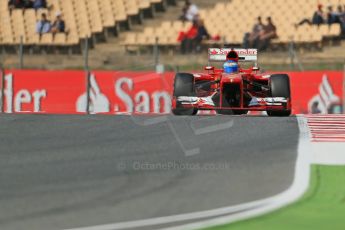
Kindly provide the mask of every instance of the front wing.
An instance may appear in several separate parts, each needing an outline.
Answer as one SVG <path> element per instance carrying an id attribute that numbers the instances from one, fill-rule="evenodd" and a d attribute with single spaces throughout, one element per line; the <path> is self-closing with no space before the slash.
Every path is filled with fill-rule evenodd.
<path id="1" fill-rule="evenodd" d="M 279 110 L 291 110 L 291 100 L 286 98 L 280 97 L 269 97 L 263 98 L 253 97 L 249 104 L 246 106 L 228 107 L 220 105 L 218 107 L 213 100 L 213 95 L 207 97 L 190 97 L 186 96 L 174 97 L 172 105 L 173 105 L 173 108 L 179 107 L 186 108 L 195 108 L 199 110 L 243 110 L 256 111 Z"/>

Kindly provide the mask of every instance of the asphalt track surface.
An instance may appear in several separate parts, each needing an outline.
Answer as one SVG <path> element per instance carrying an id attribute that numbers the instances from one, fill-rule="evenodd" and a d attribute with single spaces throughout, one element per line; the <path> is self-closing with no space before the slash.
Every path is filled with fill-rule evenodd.
<path id="1" fill-rule="evenodd" d="M 36 229 L 65 229 L 144 219 L 213 209 L 252 201 L 272 196 L 286 190 L 291 184 L 293 180 L 299 134 L 296 117 L 281 118 L 234 116 L 198 117 L 172 117 L 88 116 L 16 115 L 0 115 L 0 229 Z"/>

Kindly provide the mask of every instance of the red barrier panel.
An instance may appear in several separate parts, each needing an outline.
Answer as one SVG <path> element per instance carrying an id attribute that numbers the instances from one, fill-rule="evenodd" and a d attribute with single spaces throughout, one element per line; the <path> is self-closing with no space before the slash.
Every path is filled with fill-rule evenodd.
<path id="1" fill-rule="evenodd" d="M 86 113 L 87 101 L 86 88 L 87 84 L 85 72 L 81 71 L 7 71 L 5 75 L 4 96 L 4 112 L 9 113 L 42 113 L 69 114 Z M 90 104 L 89 108 L 91 113 L 106 113 L 115 114 L 139 112 L 142 113 L 169 113 L 171 105 L 171 97 L 173 73 L 162 75 L 150 72 L 99 72 L 91 73 L 90 80 Z"/>
<path id="2" fill-rule="evenodd" d="M 163 75 L 150 72 L 94 72 L 90 78 L 90 101 L 91 105 L 90 108 L 92 113 L 113 113 L 117 114 L 126 113 L 170 113 L 171 107 L 171 97 L 173 77 L 173 73 L 161 74 Z M 78 98 L 76 104 L 78 112 L 86 112 L 86 98 L 84 96 Z"/>
<path id="3" fill-rule="evenodd" d="M 9 113 L 20 113 L 24 112 L 37 113 L 46 113 L 69 114 L 76 113 L 75 104 L 74 100 L 84 91 L 86 85 L 85 74 L 81 71 L 9 71 L 11 72 L 6 72 L 4 82 L 4 112 Z"/>
<path id="4" fill-rule="evenodd" d="M 290 73 L 290 78 L 292 91 L 293 113 L 297 114 L 316 113 L 342 113 L 343 78 L 343 72 L 327 71 L 318 71 L 316 72 L 298 72 Z"/>
<path id="5" fill-rule="evenodd" d="M 87 108 L 86 92 L 87 82 L 85 73 L 81 71 L 20 71 L 14 70 L 5 72 L 4 83 L 4 106 L 3 108 L 5 113 L 22 113 L 26 112 L 33 113 L 76 114 L 81 113 L 85 113 Z M 89 79 L 90 91 L 90 101 L 89 108 L 91 113 L 119 114 L 128 113 L 155 113 L 164 114 L 170 112 L 172 87 L 173 83 L 173 73 L 159 74 L 148 72 L 120 72 L 98 71 L 92 73 Z M 341 113 L 343 72 L 319 72 L 293 72 L 289 73 L 291 80 L 293 111 L 294 114 L 305 113 Z"/>

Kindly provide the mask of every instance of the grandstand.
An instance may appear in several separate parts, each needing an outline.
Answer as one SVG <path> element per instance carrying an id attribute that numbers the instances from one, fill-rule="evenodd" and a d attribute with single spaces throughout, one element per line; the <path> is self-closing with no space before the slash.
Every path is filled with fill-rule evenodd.
<path id="1" fill-rule="evenodd" d="M 331 5 L 336 6 L 339 4 L 345 5 L 345 0 L 323 0 L 319 1 L 313 0 L 305 0 L 301 1 L 291 0 L 232 0 L 227 2 L 222 2 L 216 3 L 214 7 L 209 9 L 204 9 L 200 11 L 200 16 L 205 22 L 206 27 L 211 35 L 219 35 L 222 39 L 217 42 L 211 42 L 220 44 L 227 43 L 236 46 L 240 46 L 243 41 L 243 35 L 251 29 L 256 22 L 256 18 L 260 16 L 264 18 L 270 16 L 273 20 L 278 30 L 278 38 L 273 41 L 273 44 L 281 45 L 285 45 L 293 41 L 297 44 L 315 44 L 321 47 L 323 39 L 328 38 L 338 37 L 341 32 L 340 24 L 315 26 L 304 25 L 296 29 L 294 24 L 307 17 L 311 18 L 315 10 L 318 3 L 324 4 L 324 6 Z M 146 27 L 142 33 L 134 33 L 128 34 L 123 44 L 128 47 L 131 46 L 152 46 L 155 42 L 156 36 L 160 45 L 169 46 L 178 46 L 177 35 L 180 31 L 185 31 L 190 27 L 190 23 L 184 23 L 176 21 L 163 21 L 160 26 L 154 28 L 150 27 Z"/>
<path id="2" fill-rule="evenodd" d="M 129 30 L 132 20 L 140 22 L 145 14 L 149 14 L 153 15 L 156 9 L 165 9 L 167 3 L 174 4 L 175 0 L 77 0 L 47 0 L 48 8 L 35 11 L 34 9 L 16 9 L 11 12 L 8 8 L 7 1 L 0 0 L 0 46 L 5 47 L 16 46 L 22 42 L 26 46 L 31 46 L 33 45 L 45 47 L 49 46 L 62 47 L 62 46 L 69 47 L 78 46 L 82 40 L 92 38 L 92 41 L 96 41 L 100 37 L 106 40 L 108 33 L 111 32 L 116 35 L 118 33 L 119 27 L 125 24 Z M 42 13 L 46 13 L 52 22 L 57 12 L 61 12 L 65 20 L 68 33 L 59 33 L 54 35 L 51 33 L 46 33 L 41 36 L 36 33 L 36 23 L 40 18 Z"/>
<path id="3" fill-rule="evenodd" d="M 36 11 L 32 9 L 8 11 L 7 1 L 0 1 L 0 46 L 7 46 L 19 45 L 22 36 L 24 45 L 53 46 L 78 46 L 82 39 L 93 38 L 93 41 L 101 40 L 106 41 L 109 32 L 116 35 L 121 25 L 125 24 L 129 30 L 133 19 L 141 23 L 144 13 L 154 15 L 154 5 L 161 4 L 164 8 L 166 0 L 72 0 L 68 1 L 62 0 L 48 0 L 49 9 L 43 9 Z M 325 25 L 318 27 L 303 26 L 295 29 L 293 24 L 304 18 L 312 16 L 317 3 L 337 5 L 344 4 L 345 0 L 323 0 L 319 1 L 311 0 L 298 1 L 292 0 L 230 0 L 215 3 L 213 8 L 200 10 L 200 15 L 209 31 L 213 35 L 219 35 L 222 39 L 216 43 L 229 43 L 237 46 L 241 45 L 244 33 L 249 31 L 255 22 L 257 16 L 271 16 L 277 26 L 279 37 L 274 40 L 273 44 L 287 44 L 292 40 L 296 43 L 312 43 L 321 44 L 324 38 L 339 36 L 341 27 L 337 24 L 331 26 Z M 177 35 L 180 31 L 186 31 L 190 24 L 175 20 L 171 21 L 163 21 L 158 27 L 145 27 L 142 33 L 128 33 L 122 44 L 127 47 L 134 46 L 150 46 L 156 43 L 156 37 L 161 46 L 178 46 Z M 35 25 L 44 11 L 52 21 L 56 12 L 61 12 L 67 24 L 68 32 L 54 35 L 50 33 L 39 36 L 35 31 Z M 174 0 L 168 2 L 174 4 Z"/>
<path id="4" fill-rule="evenodd" d="M 168 50 L 170 52 L 161 52 L 160 59 L 163 64 L 182 65 L 191 61 L 191 57 L 177 56 L 180 44 L 177 39 L 179 32 L 187 30 L 190 26 L 190 22 L 182 22 L 178 20 L 183 4 L 183 0 L 47 0 L 49 8 L 37 10 L 29 9 L 24 10 L 18 9 L 10 11 L 7 5 L 7 1 L 0 0 L 0 58 L 3 65 L 13 67 L 19 66 L 17 53 L 21 38 L 24 46 L 24 53 L 44 53 L 45 55 L 30 55 L 30 58 L 25 59 L 25 67 L 38 68 L 81 68 L 84 64 L 84 59 L 80 56 L 85 40 L 88 40 L 94 49 L 89 53 L 90 63 L 95 68 L 119 68 L 129 65 L 138 65 L 136 56 L 131 56 L 132 52 L 125 54 L 126 47 L 129 51 L 146 56 L 139 62 L 145 66 L 153 63 L 152 48 L 158 37 L 158 44 L 162 51 Z M 310 45 L 324 49 L 318 49 L 317 59 L 307 58 L 316 62 L 322 58 L 328 63 L 334 59 L 343 61 L 344 43 L 341 48 L 333 47 L 325 47 L 325 41 L 336 41 L 340 31 L 339 24 L 316 26 L 305 25 L 296 29 L 293 25 L 305 18 L 311 18 L 318 3 L 323 4 L 325 9 L 329 5 L 337 6 L 339 4 L 345 5 L 345 0 L 305 0 L 301 1 L 287 0 L 192 0 L 200 9 L 199 13 L 211 35 L 219 35 L 221 41 L 208 41 L 204 43 L 205 47 L 213 45 L 220 46 L 225 42 L 235 46 L 241 46 L 244 33 L 249 32 L 252 28 L 258 16 L 266 17 L 271 16 L 278 30 L 278 38 L 272 41 L 273 48 L 281 46 L 280 52 L 270 53 L 267 58 L 260 58 L 260 60 L 270 62 L 278 60 L 283 63 L 289 62 L 286 51 L 291 41 L 306 48 Z M 46 34 L 39 36 L 36 32 L 36 23 L 43 12 L 47 14 L 49 19 L 53 21 L 57 12 L 61 12 L 65 21 L 68 33 Z M 204 63 L 205 54 L 199 55 L 191 54 L 194 63 Z M 277 58 L 272 58 L 274 54 Z"/>

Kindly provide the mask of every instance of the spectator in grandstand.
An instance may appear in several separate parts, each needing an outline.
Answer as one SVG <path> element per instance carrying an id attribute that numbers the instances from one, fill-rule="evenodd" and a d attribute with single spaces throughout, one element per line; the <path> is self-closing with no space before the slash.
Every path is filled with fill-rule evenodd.
<path id="1" fill-rule="evenodd" d="M 41 35 L 47 33 L 51 32 L 51 24 L 49 20 L 48 21 L 47 17 L 45 13 L 42 13 L 41 18 L 42 19 L 38 21 L 36 25 L 36 32 Z"/>
<path id="2" fill-rule="evenodd" d="M 179 16 L 179 20 L 186 21 L 186 14 L 189 7 L 187 4 L 187 1 L 182 9 L 182 13 L 180 17 Z"/>
<path id="3" fill-rule="evenodd" d="M 10 11 L 11 12 L 15 7 L 16 9 L 15 3 L 16 5 L 16 0 L 8 0 L 8 7 Z"/>
<path id="4" fill-rule="evenodd" d="M 258 48 L 258 46 L 260 39 L 260 35 L 263 31 L 264 25 L 262 22 L 262 18 L 258 16 L 257 21 L 257 22 L 250 33 L 245 33 L 243 41 L 243 47 L 246 48 Z"/>
<path id="5" fill-rule="evenodd" d="M 31 0 L 32 2 L 32 7 L 37 10 L 38 9 L 42 8 L 46 8 L 47 5 L 46 0 Z"/>
<path id="6" fill-rule="evenodd" d="M 318 7 L 317 11 L 315 11 L 313 15 L 312 20 L 305 18 L 307 19 L 304 19 L 294 26 L 297 28 L 302 25 L 305 24 L 314 25 L 318 25 L 318 26 L 325 23 L 327 20 L 327 19 L 323 11 L 323 5 L 319 4 Z"/>
<path id="7" fill-rule="evenodd" d="M 191 27 L 185 32 L 180 32 L 178 39 L 181 43 L 181 53 L 183 54 L 190 53 L 193 51 L 195 38 L 197 37 L 198 33 L 198 23 L 197 21 L 193 21 L 193 23 Z"/>
<path id="8" fill-rule="evenodd" d="M 32 8 L 33 6 L 33 0 L 21 0 L 22 4 L 22 8 Z"/>
<path id="9" fill-rule="evenodd" d="M 345 38 L 345 4 L 344 6 L 344 10 L 340 4 L 338 7 L 338 14 L 339 12 L 338 18 L 339 22 L 341 25 L 341 37 L 344 38 Z"/>
<path id="10" fill-rule="evenodd" d="M 10 11 L 16 8 L 23 8 L 24 6 L 24 4 L 23 0 L 8 0 L 8 6 L 10 10 Z"/>
<path id="11" fill-rule="evenodd" d="M 211 38 L 210 34 L 209 34 L 207 29 L 204 24 L 204 21 L 202 19 L 198 19 L 197 21 L 198 27 L 197 34 L 195 38 L 194 39 L 196 52 L 199 52 L 201 49 L 201 44 L 203 40 L 207 40 Z"/>
<path id="12" fill-rule="evenodd" d="M 262 32 L 260 33 L 259 40 L 259 44 L 258 49 L 261 50 L 266 50 L 269 46 L 272 39 L 277 38 L 278 38 L 277 34 L 277 30 L 276 27 L 273 22 L 271 17 L 267 17 L 267 23 L 268 24 L 264 25 Z"/>
<path id="13" fill-rule="evenodd" d="M 51 31 L 53 34 L 58 33 L 62 33 L 66 32 L 65 29 L 65 22 L 62 18 L 61 12 L 57 12 L 56 14 L 56 18 L 52 25 L 51 30 Z"/>
<path id="14" fill-rule="evenodd" d="M 333 6 L 331 5 L 330 5 L 326 8 L 328 9 L 327 16 L 327 23 L 330 25 L 335 23 L 339 23 L 339 20 L 338 13 L 333 10 Z"/>
<path id="15" fill-rule="evenodd" d="M 42 8 L 46 8 L 46 0 L 9 0 L 8 3 L 9 9 L 11 10 L 15 8 L 32 8 L 37 9 Z"/>
<path id="16" fill-rule="evenodd" d="M 213 37 L 211 37 L 207 29 L 204 24 L 204 21 L 201 19 L 197 19 L 199 20 L 194 20 L 192 26 L 185 32 L 181 31 L 179 34 L 178 41 L 181 42 L 181 53 L 184 54 L 194 52 L 200 52 L 201 50 L 201 42 L 207 39 L 219 40 L 220 39 L 217 35 Z"/>
<path id="17" fill-rule="evenodd" d="M 342 24 L 342 20 L 341 22 L 342 17 L 344 17 L 345 13 L 342 6 L 340 5 L 338 5 L 337 8 L 337 12 L 335 14 L 336 20 L 335 18 L 335 23 L 337 23 Z"/>
<path id="18" fill-rule="evenodd" d="M 179 18 L 183 21 L 191 21 L 195 20 L 198 15 L 199 11 L 198 7 L 189 0 L 186 0 L 185 3 L 185 5 L 182 11 L 182 16 Z"/>

